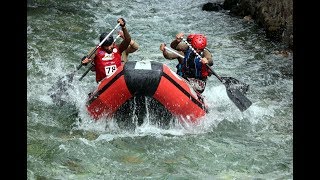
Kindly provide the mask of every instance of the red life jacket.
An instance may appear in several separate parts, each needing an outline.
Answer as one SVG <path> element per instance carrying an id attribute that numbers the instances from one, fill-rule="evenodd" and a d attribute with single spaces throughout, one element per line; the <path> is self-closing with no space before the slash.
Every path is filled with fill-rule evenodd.
<path id="1" fill-rule="evenodd" d="M 103 78 L 111 76 L 117 69 L 121 64 L 121 54 L 117 46 L 115 45 L 114 44 L 113 52 L 110 54 L 109 54 L 101 47 L 100 46 L 97 50 L 97 53 L 94 59 L 95 68 L 96 74 L 96 82 L 100 82 Z"/>

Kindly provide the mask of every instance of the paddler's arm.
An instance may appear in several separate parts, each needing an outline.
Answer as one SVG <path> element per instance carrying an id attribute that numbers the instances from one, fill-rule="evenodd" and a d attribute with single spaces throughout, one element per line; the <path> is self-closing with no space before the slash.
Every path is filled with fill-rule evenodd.
<path id="1" fill-rule="evenodd" d="M 131 45 L 127 48 L 126 52 L 127 54 L 135 52 L 137 49 L 138 51 L 139 46 L 132 38 L 130 44 Z"/>
<path id="2" fill-rule="evenodd" d="M 125 51 L 125 54 L 128 55 L 130 53 L 132 53 L 139 49 L 139 46 L 131 37 L 131 41 L 128 47 Z M 122 30 L 121 29 L 118 33 L 122 39 L 124 39 L 124 35 Z M 124 54 L 123 52 L 122 55 Z"/>
<path id="3" fill-rule="evenodd" d="M 175 39 L 171 42 L 170 47 L 174 49 L 178 50 L 180 49 L 177 49 L 178 44 L 181 42 L 184 35 L 181 31 L 180 33 L 177 34 Z"/>
<path id="4" fill-rule="evenodd" d="M 182 59 L 181 57 L 173 53 L 169 53 L 165 48 L 166 45 L 163 43 L 161 44 L 160 45 L 160 49 L 163 53 L 163 55 L 166 59 L 170 60 L 174 59 L 178 59 L 180 62 L 180 59 Z M 176 53 L 182 54 L 180 55 L 184 56 L 183 52 L 179 51 Z"/>
<path id="5" fill-rule="evenodd" d="M 205 57 L 208 61 L 208 65 L 211 66 L 213 65 L 213 59 L 212 55 L 210 51 L 206 49 L 205 48 L 203 52 L 204 54 L 204 59 Z"/>
<path id="6" fill-rule="evenodd" d="M 121 29 L 122 27 L 123 35 L 123 40 L 120 44 L 119 47 L 120 53 L 121 53 L 127 49 L 131 41 L 131 37 L 127 30 L 127 29 L 125 25 L 126 23 L 124 19 L 123 18 L 119 18 L 117 22 L 120 23 Z"/>
<path id="7" fill-rule="evenodd" d="M 96 53 L 94 53 L 90 56 L 92 57 L 88 57 L 94 50 L 96 48 L 91 48 L 88 53 L 87 56 L 86 56 L 82 59 L 82 63 L 83 65 L 87 65 L 88 63 L 92 62 L 92 61 L 96 55 Z"/>

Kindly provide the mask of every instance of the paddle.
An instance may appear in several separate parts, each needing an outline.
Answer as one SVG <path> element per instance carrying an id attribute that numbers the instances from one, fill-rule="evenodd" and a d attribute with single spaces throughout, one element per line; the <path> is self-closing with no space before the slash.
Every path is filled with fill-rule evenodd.
<path id="1" fill-rule="evenodd" d="M 206 64 L 207 66 L 218 79 L 225 85 L 227 93 L 228 96 L 239 109 L 242 112 L 249 108 L 251 106 L 252 102 L 246 97 L 244 95 L 239 89 L 237 82 L 239 82 L 239 81 L 233 78 L 229 77 L 221 77 L 217 74 L 215 72 L 208 64 Z M 184 58 L 185 57 L 174 50 L 166 46 L 165 45 L 165 49 L 177 55 L 182 58 Z M 183 40 L 196 54 L 200 59 L 201 57 L 187 41 L 183 39 Z M 248 84 L 247 87 L 248 89 Z"/>
<path id="2" fill-rule="evenodd" d="M 75 71 L 59 79 L 48 91 L 53 93 L 50 96 L 54 101 L 59 102 L 62 96 L 66 95 L 67 88 L 71 86 L 70 84 L 73 80 L 75 73 L 83 66 L 82 61 L 83 60 L 86 58 L 90 58 L 97 50 L 107 39 L 120 25 L 120 23 L 118 23 L 111 31 L 89 54 L 89 55 L 83 57 L 80 64 Z M 88 71 L 90 70 L 92 66 L 87 70 Z"/>

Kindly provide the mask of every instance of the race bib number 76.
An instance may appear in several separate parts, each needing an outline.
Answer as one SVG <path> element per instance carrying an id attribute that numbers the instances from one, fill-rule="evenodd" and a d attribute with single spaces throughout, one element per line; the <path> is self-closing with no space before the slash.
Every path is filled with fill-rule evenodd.
<path id="1" fill-rule="evenodd" d="M 105 70 L 106 76 L 107 78 L 113 75 L 117 69 L 116 65 L 112 65 L 108 66 L 105 66 Z"/>

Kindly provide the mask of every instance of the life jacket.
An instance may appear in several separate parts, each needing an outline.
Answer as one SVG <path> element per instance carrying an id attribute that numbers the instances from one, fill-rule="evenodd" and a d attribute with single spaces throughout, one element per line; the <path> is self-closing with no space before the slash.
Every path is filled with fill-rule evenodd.
<path id="1" fill-rule="evenodd" d="M 121 54 L 117 46 L 115 44 L 114 47 L 112 51 L 110 54 L 105 51 L 102 47 L 100 47 L 97 49 L 97 53 L 94 59 L 95 68 L 96 74 L 96 82 L 100 82 L 103 78 L 111 76 L 117 69 L 121 64 Z"/>
<path id="2" fill-rule="evenodd" d="M 177 74 L 182 77 L 183 75 L 182 69 L 183 65 L 184 64 L 178 63 L 176 67 L 177 69 Z"/>
<path id="3" fill-rule="evenodd" d="M 179 67 L 182 67 L 176 71 L 181 73 L 178 75 L 182 74 L 182 77 L 187 78 L 194 78 L 202 80 L 206 80 L 208 75 L 209 75 L 208 68 L 206 65 L 202 64 L 199 57 L 197 57 L 195 53 L 194 53 L 189 47 L 185 53 L 185 56 L 182 64 L 179 66 L 180 64 L 177 65 L 177 69 Z M 200 54 L 201 58 L 203 56 L 203 52 L 201 52 Z"/>

